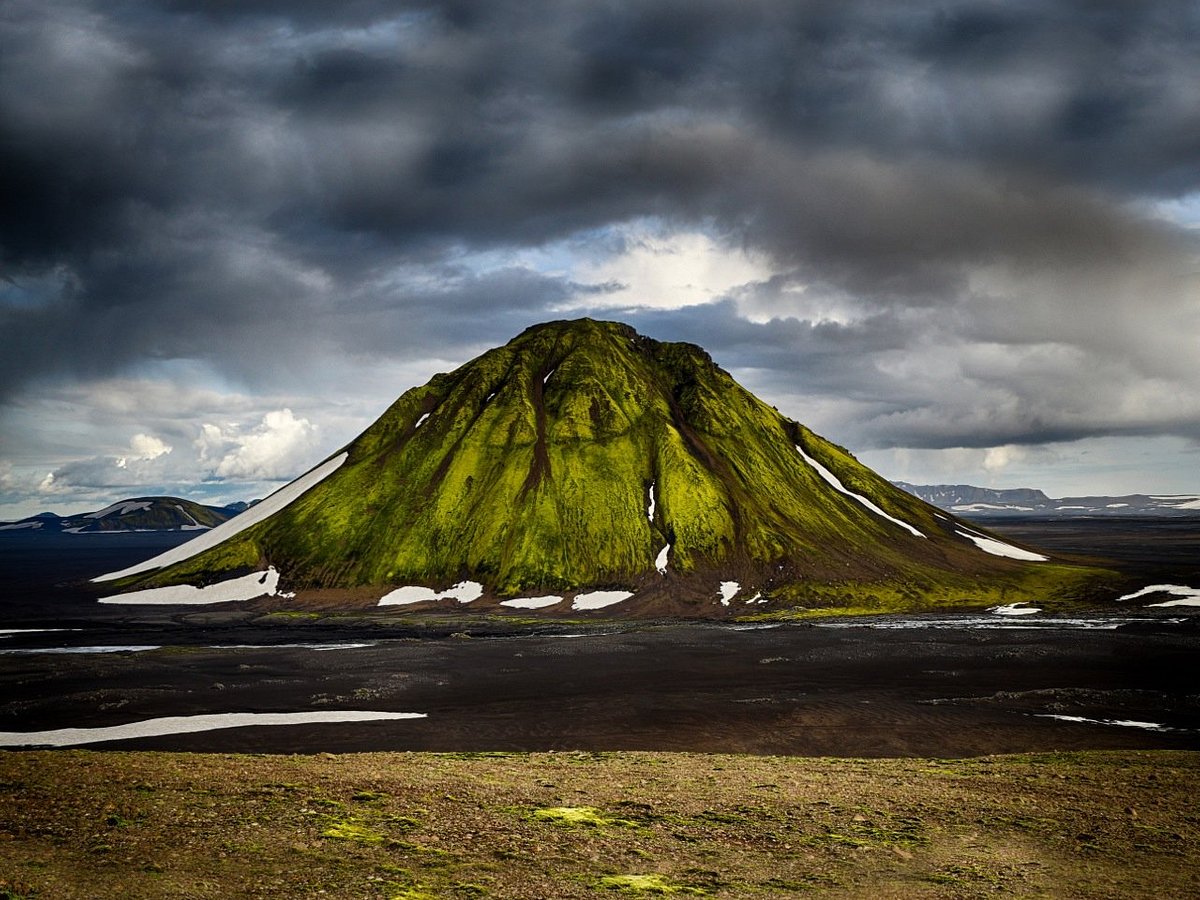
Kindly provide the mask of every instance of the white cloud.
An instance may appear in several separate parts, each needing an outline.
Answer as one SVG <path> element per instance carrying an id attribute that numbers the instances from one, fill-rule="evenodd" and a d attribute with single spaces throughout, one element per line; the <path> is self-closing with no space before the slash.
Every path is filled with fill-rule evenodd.
<path id="1" fill-rule="evenodd" d="M 172 452 L 173 447 L 156 437 L 142 433 L 138 433 L 131 438 L 129 454 L 117 458 L 115 463 L 118 468 L 127 468 L 130 462 L 150 461 Z"/>
<path id="2" fill-rule="evenodd" d="M 202 461 L 219 459 L 211 470 L 216 479 L 253 480 L 275 480 L 291 478 L 312 464 L 318 429 L 306 418 L 298 417 L 288 408 L 267 412 L 259 424 L 248 433 L 243 433 L 237 425 L 220 426 L 209 423 L 202 424 L 200 434 L 195 443 Z"/>
<path id="3" fill-rule="evenodd" d="M 982 465 L 984 470 L 990 473 L 994 473 L 1005 470 L 1011 465 L 1024 459 L 1026 455 L 1024 448 L 1009 444 L 989 448 L 985 451 Z"/>
<path id="4" fill-rule="evenodd" d="M 565 305 L 564 309 L 599 308 L 635 308 L 676 309 L 712 302 L 749 283 L 766 280 L 772 273 L 764 259 L 736 246 L 726 245 L 701 232 L 689 231 L 667 233 L 644 226 L 631 226 L 624 231 L 621 252 L 603 259 L 580 262 L 570 274 L 579 283 L 620 285 L 619 289 L 598 294 L 589 294 Z"/>

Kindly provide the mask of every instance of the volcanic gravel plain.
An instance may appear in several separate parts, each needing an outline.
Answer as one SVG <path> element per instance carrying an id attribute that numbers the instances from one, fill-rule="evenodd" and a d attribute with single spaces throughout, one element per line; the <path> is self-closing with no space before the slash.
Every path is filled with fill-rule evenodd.
<path id="1" fill-rule="evenodd" d="M 0 551 L 4 589 L 0 630 L 0 791 L 0 897 L 125 896 L 568 897 L 623 892 L 777 897 L 816 891 L 833 896 L 1138 896 L 1200 893 L 1196 851 L 1200 686 L 1193 669 L 1200 638 L 1194 609 L 1137 603 L 1018 618 L 981 613 L 738 623 L 621 622 L 607 609 L 548 619 L 531 610 L 471 617 L 388 608 L 341 611 L 287 606 L 280 598 L 186 609 L 101 606 L 79 580 L 161 551 L 167 536 L 5 536 Z M 1198 586 L 1197 528 L 1144 522 L 1069 528 L 1019 523 L 1013 537 L 1057 552 L 1094 554 L 1141 582 Z M 203 715 L 223 727 L 171 726 Z M 1158 528 L 1164 555 L 1153 559 Z"/>

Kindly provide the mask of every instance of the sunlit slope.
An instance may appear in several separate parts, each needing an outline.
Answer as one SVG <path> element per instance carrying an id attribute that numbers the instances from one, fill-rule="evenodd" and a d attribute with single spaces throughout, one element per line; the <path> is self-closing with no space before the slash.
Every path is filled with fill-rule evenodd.
<path id="1" fill-rule="evenodd" d="M 420 584 L 439 587 L 469 577 L 498 595 L 599 586 L 663 587 L 720 574 L 764 588 L 851 582 L 921 584 L 965 577 L 1019 577 L 1037 563 L 993 555 L 959 532 L 966 526 L 888 483 L 839 448 L 755 398 L 696 346 L 650 340 L 621 324 L 582 320 L 544 324 L 403 396 L 347 449 L 346 463 L 279 512 L 221 544 L 146 579 L 161 584 L 273 563 L 292 588 Z M 654 566 L 667 546 L 665 576 Z"/>

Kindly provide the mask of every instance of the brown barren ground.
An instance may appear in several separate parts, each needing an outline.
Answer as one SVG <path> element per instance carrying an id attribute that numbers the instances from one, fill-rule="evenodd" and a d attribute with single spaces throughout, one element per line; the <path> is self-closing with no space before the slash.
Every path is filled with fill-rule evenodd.
<path id="1" fill-rule="evenodd" d="M 0 753 L 0 897 L 187 897 L 544 898 L 674 894 L 719 897 L 781 897 L 810 894 L 837 897 L 1180 897 L 1200 895 L 1199 836 L 1200 754 L 1174 751 L 1041 754 L 957 760 L 913 759 L 870 760 L 655 753 L 432 754 L 390 753 L 303 756 L 43 751 Z"/>

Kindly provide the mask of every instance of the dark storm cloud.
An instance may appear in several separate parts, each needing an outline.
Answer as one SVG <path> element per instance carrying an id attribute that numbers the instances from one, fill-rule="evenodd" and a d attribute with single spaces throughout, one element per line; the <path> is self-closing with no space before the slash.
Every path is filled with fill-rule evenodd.
<path id="1" fill-rule="evenodd" d="M 993 417 L 933 416 L 923 404 L 940 392 L 934 375 L 910 388 L 884 364 L 936 334 L 945 346 L 1046 343 L 1092 350 L 1129 353 L 1125 375 L 1174 378 L 1175 353 L 1129 314 L 1140 303 L 1187 328 L 1183 278 L 1196 255 L 1195 234 L 1149 217 L 1146 204 L 1200 190 L 1200 14 L 1193 3 L 1014 2 L 896 3 L 759 0 L 633 3 L 177 3 L 8 3 L 0 20 L 0 255 L 7 284 L 0 293 L 0 393 L 11 395 L 33 378 L 116 374 L 148 360 L 199 359 L 249 385 L 313 379 L 322 359 L 457 352 L 499 342 L 585 292 L 568 274 L 543 274 L 502 259 L 486 271 L 475 257 L 543 246 L 643 218 L 709 232 L 769 259 L 781 284 L 749 286 L 738 299 L 779 320 L 768 328 L 740 318 L 737 303 L 641 316 L 664 333 L 753 357 L 766 385 L 803 378 L 812 390 L 855 397 L 873 411 L 857 433 L 874 444 L 952 445 L 1101 429 L 1101 409 L 1079 410 L 1051 389 L 1061 370 L 1047 363 L 1046 374 L 981 373 L 961 409 L 983 402 Z M 824 321 L 798 306 L 789 284 L 849 308 L 847 321 Z M 1004 413 L 1005 397 L 1038 391 L 1065 404 Z M 965 355 L 936 374 L 953 381 L 973 363 Z M 1180 421 L 1140 424 L 1132 413 L 1120 427 L 1187 429 Z M 1088 309 L 1090 334 L 1079 331 L 1079 309 Z"/>

